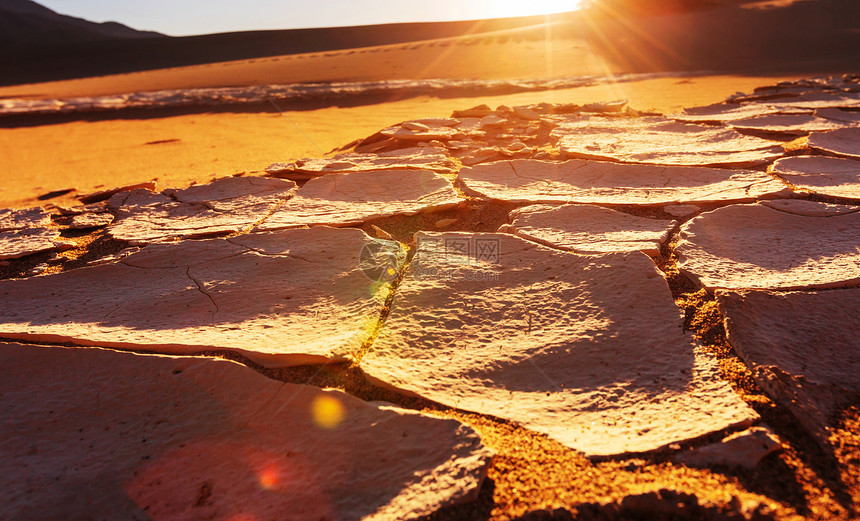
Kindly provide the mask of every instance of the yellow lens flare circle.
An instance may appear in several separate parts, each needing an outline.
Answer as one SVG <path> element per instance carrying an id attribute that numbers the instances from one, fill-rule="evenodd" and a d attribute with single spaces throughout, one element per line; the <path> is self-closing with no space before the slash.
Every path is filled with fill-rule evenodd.
<path id="1" fill-rule="evenodd" d="M 345 417 L 345 410 L 338 398 L 325 394 L 316 397 L 312 403 L 311 408 L 312 417 L 315 424 L 319 427 L 326 430 L 332 430 L 338 427 Z"/>

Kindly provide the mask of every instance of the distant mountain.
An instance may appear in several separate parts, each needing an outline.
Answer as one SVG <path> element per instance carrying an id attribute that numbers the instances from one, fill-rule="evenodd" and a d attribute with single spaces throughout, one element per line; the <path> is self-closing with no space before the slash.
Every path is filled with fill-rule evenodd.
<path id="1" fill-rule="evenodd" d="M 53 46 L 74 43 L 126 39 L 160 38 L 165 36 L 155 32 L 136 30 L 116 22 L 99 23 L 61 14 L 30 0 L 0 0 L 0 51 L 9 51 L 36 46 Z"/>

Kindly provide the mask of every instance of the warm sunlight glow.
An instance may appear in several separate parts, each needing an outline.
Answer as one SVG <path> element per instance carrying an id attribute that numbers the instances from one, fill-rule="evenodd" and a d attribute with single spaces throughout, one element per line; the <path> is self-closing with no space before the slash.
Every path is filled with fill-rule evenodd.
<path id="1" fill-rule="evenodd" d="M 581 0 L 502 0 L 493 2 L 488 7 L 487 17 L 509 17 L 535 15 L 574 11 L 580 8 Z"/>

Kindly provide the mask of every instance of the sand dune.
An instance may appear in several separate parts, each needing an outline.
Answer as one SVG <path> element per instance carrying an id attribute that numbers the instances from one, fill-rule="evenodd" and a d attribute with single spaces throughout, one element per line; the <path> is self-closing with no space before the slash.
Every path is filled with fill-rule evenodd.
<path id="1" fill-rule="evenodd" d="M 109 46 L 102 42 L 68 42 L 62 45 L 23 45 L 0 54 L 0 84 L 12 85 L 21 83 L 86 77 L 191 65 L 299 54 L 328 53 L 340 50 L 389 45 L 404 45 L 420 41 L 471 35 L 526 28 L 547 22 L 548 18 L 541 16 L 515 18 L 450 22 L 406 23 L 365 26 L 240 32 L 130 41 L 113 41 Z M 569 21 L 570 15 L 552 15 L 549 19 L 552 23 Z M 544 36 L 542 30 L 532 31 L 532 38 Z"/>
<path id="2" fill-rule="evenodd" d="M 189 88 L 224 87 L 322 82 L 440 79 L 508 79 L 547 78 L 621 72 L 596 55 L 586 40 L 553 34 L 554 23 L 543 26 L 499 31 L 466 36 L 434 39 L 398 44 L 251 59 L 97 77 L 0 88 L 0 98 L 30 98 L 94 96 L 144 91 Z M 548 39 L 537 39 L 537 33 L 548 35 Z"/>

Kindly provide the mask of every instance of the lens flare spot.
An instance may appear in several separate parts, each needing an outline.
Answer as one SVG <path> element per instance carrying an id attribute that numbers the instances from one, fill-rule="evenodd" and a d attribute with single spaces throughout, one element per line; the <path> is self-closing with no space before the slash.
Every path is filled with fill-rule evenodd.
<path id="1" fill-rule="evenodd" d="M 282 483 L 282 478 L 280 470 L 275 466 L 268 466 L 259 473 L 258 480 L 261 487 L 266 490 L 271 490 L 276 488 Z"/>
<path id="2" fill-rule="evenodd" d="M 338 399 L 328 395 L 320 395 L 312 402 L 312 413 L 314 422 L 320 427 L 327 430 L 331 430 L 337 427 L 342 421 L 345 415 L 345 411 L 343 406 Z"/>

